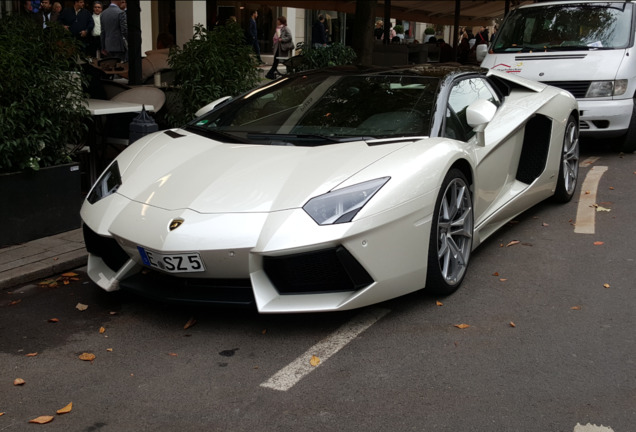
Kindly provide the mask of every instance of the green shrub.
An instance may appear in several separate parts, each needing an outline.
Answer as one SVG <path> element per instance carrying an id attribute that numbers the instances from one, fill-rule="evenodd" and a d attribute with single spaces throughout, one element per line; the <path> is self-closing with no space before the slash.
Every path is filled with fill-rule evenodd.
<path id="1" fill-rule="evenodd" d="M 308 44 L 300 43 L 296 46 L 301 52 L 302 60 L 298 66 L 293 70 L 296 72 L 334 66 L 338 66 L 352 64 L 356 60 L 357 56 L 355 52 L 352 48 L 339 43 L 335 43 L 326 47 L 314 48 Z"/>
<path id="2" fill-rule="evenodd" d="M 172 107 L 167 117 L 167 122 L 172 126 L 178 126 L 192 119 L 196 111 L 211 102 L 223 96 L 235 96 L 248 90 L 258 84 L 258 73 L 251 46 L 245 44 L 243 31 L 237 23 L 228 22 L 225 26 L 218 26 L 209 31 L 202 25 L 195 25 L 193 38 L 181 48 L 177 47 L 170 52 L 168 61 L 175 74 L 174 88 L 169 92 Z"/>
<path id="3" fill-rule="evenodd" d="M 82 91 L 82 77 L 77 61 L 77 45 L 68 32 L 61 25 L 55 24 L 44 30 L 29 17 L 13 15 L 0 18 L 0 68 L 2 75 L 0 82 L 0 172 L 10 172 L 56 165 L 71 161 L 67 145 L 75 146 L 86 138 L 88 112 L 82 103 L 85 96 Z"/>
<path id="4" fill-rule="evenodd" d="M 434 27 L 426 27 L 424 33 L 426 35 L 434 35 L 436 32 Z"/>
<path id="5" fill-rule="evenodd" d="M 403 25 L 396 25 L 394 28 L 397 34 L 402 34 L 404 33 L 404 29 Z"/>

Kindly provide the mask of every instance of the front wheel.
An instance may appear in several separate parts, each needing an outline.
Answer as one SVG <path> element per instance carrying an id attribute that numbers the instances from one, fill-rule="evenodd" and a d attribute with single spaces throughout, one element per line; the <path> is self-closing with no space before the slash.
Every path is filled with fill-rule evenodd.
<path id="1" fill-rule="evenodd" d="M 554 201 L 564 203 L 569 202 L 574 195 L 578 179 L 579 161 L 579 132 L 578 125 L 574 116 L 570 116 L 566 126 L 562 150 L 560 166 L 556 189 L 553 197 Z"/>
<path id="2" fill-rule="evenodd" d="M 426 289 L 441 295 L 449 295 L 458 289 L 465 275 L 467 268 L 472 248 L 473 226 L 473 217 L 472 196 L 465 176 L 459 169 L 451 169 L 446 175 L 441 187 L 436 203 L 431 228 L 428 258 Z"/>

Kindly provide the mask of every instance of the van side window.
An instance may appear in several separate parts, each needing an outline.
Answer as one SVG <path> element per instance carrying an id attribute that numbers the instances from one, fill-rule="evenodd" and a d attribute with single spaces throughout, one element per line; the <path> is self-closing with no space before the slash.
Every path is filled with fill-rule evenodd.
<path id="1" fill-rule="evenodd" d="M 494 92 L 483 78 L 469 78 L 456 82 L 452 87 L 447 105 L 444 132 L 446 137 L 463 141 L 467 141 L 475 135 L 474 131 L 468 124 L 466 120 L 466 108 L 473 102 L 480 99 L 484 99 L 489 101 L 499 107 L 500 101 Z"/>

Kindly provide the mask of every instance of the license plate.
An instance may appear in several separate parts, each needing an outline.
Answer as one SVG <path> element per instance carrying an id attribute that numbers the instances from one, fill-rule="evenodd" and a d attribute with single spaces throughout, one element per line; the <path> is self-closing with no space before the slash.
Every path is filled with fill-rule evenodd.
<path id="1" fill-rule="evenodd" d="M 194 252 L 177 254 L 164 254 L 138 246 L 137 248 L 140 254 L 143 263 L 148 266 L 159 269 L 163 271 L 173 273 L 196 272 L 201 272 L 205 271 L 203 261 L 200 257 L 199 253 Z"/>

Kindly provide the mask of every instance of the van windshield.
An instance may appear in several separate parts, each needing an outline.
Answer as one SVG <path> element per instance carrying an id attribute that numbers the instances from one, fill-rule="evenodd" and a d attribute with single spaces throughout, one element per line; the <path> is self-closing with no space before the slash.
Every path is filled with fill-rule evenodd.
<path id="1" fill-rule="evenodd" d="M 630 44 L 633 3 L 618 3 L 600 2 L 580 4 L 572 3 L 522 8 L 516 10 L 504 23 L 501 29 L 497 33 L 491 49 L 496 53 L 511 52 L 560 51 L 627 48 Z"/>

